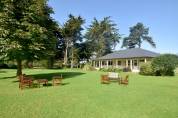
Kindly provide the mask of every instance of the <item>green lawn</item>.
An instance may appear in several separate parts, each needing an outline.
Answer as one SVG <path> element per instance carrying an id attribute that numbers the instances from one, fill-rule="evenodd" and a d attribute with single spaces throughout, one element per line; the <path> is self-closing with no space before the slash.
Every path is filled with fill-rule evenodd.
<path id="1" fill-rule="evenodd" d="M 28 75 L 32 75 L 36 78 L 46 78 L 50 80 L 52 76 L 62 73 L 65 79 L 63 80 L 64 85 L 60 86 L 53 86 L 37 88 L 33 88 L 29 89 L 19 90 L 18 86 L 18 82 L 15 76 L 16 70 L 0 70 L 0 118 L 178 118 L 178 76 L 172 77 L 159 77 L 141 76 L 137 74 L 130 74 L 129 82 L 130 82 L 128 86 L 120 85 L 116 83 L 112 83 L 108 85 L 104 85 L 100 84 L 100 75 L 103 72 L 98 72 L 96 71 L 90 72 L 78 70 L 54 70 L 40 69 L 28 70 L 28 69 L 23 71 Z M 128 73 L 121 73 L 122 77 Z"/>

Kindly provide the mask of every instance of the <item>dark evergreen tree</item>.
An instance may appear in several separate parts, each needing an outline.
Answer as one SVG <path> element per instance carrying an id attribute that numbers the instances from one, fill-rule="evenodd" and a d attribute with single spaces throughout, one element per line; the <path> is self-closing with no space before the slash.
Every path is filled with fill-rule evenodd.
<path id="1" fill-rule="evenodd" d="M 71 68 L 73 68 L 74 52 L 74 46 L 77 41 L 81 42 L 83 38 L 81 32 L 83 30 L 82 26 L 85 22 L 85 20 L 80 16 L 78 16 L 76 17 L 70 14 L 69 17 L 69 18 L 65 24 L 63 25 L 62 30 L 62 36 L 64 40 L 65 45 L 64 60 L 64 65 L 68 65 L 69 55 L 70 54 L 71 54 L 70 56 Z"/>
<path id="2" fill-rule="evenodd" d="M 123 42 L 122 47 L 130 48 L 134 48 L 137 47 L 141 48 L 141 45 L 143 41 L 145 41 L 149 43 L 152 47 L 156 47 L 156 45 L 152 38 L 153 37 L 148 36 L 149 34 L 149 28 L 147 28 L 142 24 L 144 23 L 137 23 L 136 25 L 130 28 L 130 32 L 129 36 L 124 38 Z"/>
<path id="3" fill-rule="evenodd" d="M 120 36 L 118 32 L 118 28 L 117 30 L 116 25 L 112 20 L 111 22 L 110 17 L 106 17 L 101 21 L 99 21 L 95 18 L 94 20 L 87 30 L 85 37 L 89 43 L 91 48 L 93 52 L 95 52 L 97 57 L 99 57 L 106 54 L 111 52 L 115 47 L 120 40 Z"/>

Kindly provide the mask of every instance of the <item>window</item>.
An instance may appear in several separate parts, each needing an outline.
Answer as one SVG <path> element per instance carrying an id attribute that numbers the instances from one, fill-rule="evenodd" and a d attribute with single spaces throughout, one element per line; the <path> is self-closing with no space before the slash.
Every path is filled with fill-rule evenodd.
<path id="1" fill-rule="evenodd" d="M 137 60 L 134 60 L 134 66 L 137 66 Z"/>
<path id="2" fill-rule="evenodd" d="M 108 65 L 112 65 L 112 61 L 108 61 Z"/>
<path id="3" fill-rule="evenodd" d="M 118 65 L 121 66 L 121 61 L 118 61 Z"/>
<path id="4" fill-rule="evenodd" d="M 130 60 L 128 60 L 128 66 L 130 66 Z"/>
<path id="5" fill-rule="evenodd" d="M 144 62 L 143 58 L 141 61 L 140 59 L 140 62 Z"/>
<path id="6" fill-rule="evenodd" d="M 106 65 L 106 61 L 102 61 L 102 65 Z"/>

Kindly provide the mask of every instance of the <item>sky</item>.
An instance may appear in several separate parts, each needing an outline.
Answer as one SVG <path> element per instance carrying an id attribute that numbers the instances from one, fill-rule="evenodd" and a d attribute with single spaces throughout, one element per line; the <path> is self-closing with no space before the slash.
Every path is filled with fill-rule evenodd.
<path id="1" fill-rule="evenodd" d="M 153 48 L 147 43 L 146 42 L 142 44 L 142 48 L 146 49 L 160 53 L 178 53 L 178 0 L 49 0 L 48 4 L 53 8 L 54 12 L 55 13 L 51 15 L 59 24 L 63 24 L 68 18 L 68 14 L 72 14 L 76 16 L 80 15 L 84 18 L 86 23 L 85 23 L 83 27 L 86 28 L 90 25 L 94 17 L 101 21 L 104 17 L 111 16 L 111 18 L 117 25 L 118 30 L 119 28 L 119 33 L 124 35 L 121 37 L 125 37 L 129 35 L 129 28 L 133 26 L 139 22 L 141 22 L 147 27 L 149 27 L 149 36 L 151 36 L 155 42 L 156 44 L 156 48 Z M 122 41 L 117 45 L 116 50 L 120 50 L 121 48 Z"/>

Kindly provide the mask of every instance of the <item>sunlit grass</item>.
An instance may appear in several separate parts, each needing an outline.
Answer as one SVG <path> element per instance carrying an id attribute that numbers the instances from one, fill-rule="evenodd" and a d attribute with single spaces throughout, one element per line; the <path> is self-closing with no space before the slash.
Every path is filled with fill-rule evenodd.
<path id="1" fill-rule="evenodd" d="M 104 85 L 100 84 L 100 76 L 102 72 L 95 71 L 89 72 L 90 71 L 74 70 L 58 70 L 36 69 L 30 70 L 28 69 L 23 71 L 28 75 L 32 75 L 35 79 L 44 78 L 48 79 L 51 84 L 51 76 L 63 74 L 64 78 L 62 86 L 52 86 L 37 88 L 27 88 L 23 90 L 19 90 L 17 80 L 15 77 L 16 70 L 0 70 L 0 117 L 5 118 L 178 118 L 178 76 L 172 77 L 162 77 L 140 76 L 140 75 L 131 73 L 120 73 L 120 76 L 124 76 L 127 74 L 129 74 L 129 86 L 119 85 L 116 83 L 112 83 L 108 85 Z"/>

